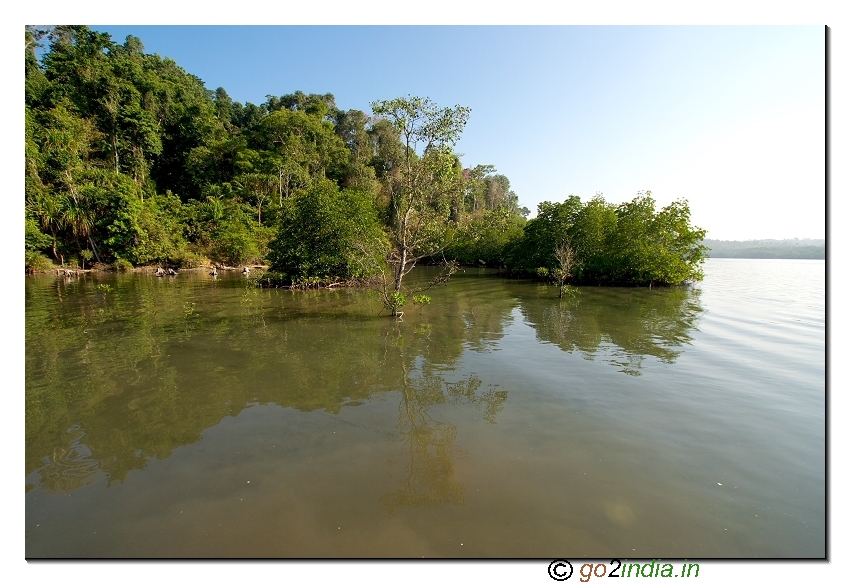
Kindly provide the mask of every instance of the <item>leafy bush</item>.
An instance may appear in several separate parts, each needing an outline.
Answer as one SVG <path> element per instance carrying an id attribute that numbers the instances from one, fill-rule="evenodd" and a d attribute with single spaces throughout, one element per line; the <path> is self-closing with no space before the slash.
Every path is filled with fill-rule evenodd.
<path id="1" fill-rule="evenodd" d="M 95 255 L 89 249 L 85 249 L 80 252 L 80 257 L 84 268 L 87 263 L 91 267 L 91 261 Z"/>
<path id="2" fill-rule="evenodd" d="M 430 305 L 431 301 L 431 297 L 423 294 L 418 295 L 414 295 L 412 299 L 414 304 L 420 306 L 420 312 L 425 305 Z"/>
<path id="3" fill-rule="evenodd" d="M 46 234 L 42 233 L 34 219 L 27 216 L 25 224 L 25 247 L 27 251 L 44 251 L 50 249 L 52 242 L 52 238 Z"/>
<path id="4" fill-rule="evenodd" d="M 204 201 L 193 200 L 186 204 L 183 209 L 186 226 L 187 236 L 197 251 L 215 261 L 235 265 L 242 264 L 262 258 L 265 254 L 265 246 L 271 235 L 271 231 L 267 228 L 257 226 L 252 209 L 235 198 L 227 198 L 215 196 L 208 196 Z"/>
<path id="5" fill-rule="evenodd" d="M 702 243 L 706 231 L 690 225 L 690 212 L 686 201 L 676 201 L 657 212 L 650 192 L 642 192 L 632 201 L 618 205 L 609 204 L 599 195 L 584 205 L 573 195 L 563 203 L 540 203 L 537 217 L 526 224 L 523 238 L 509 246 L 507 263 L 511 271 L 545 278 L 559 270 L 556 249 L 566 243 L 576 252 L 568 275 L 571 282 L 610 285 L 679 285 L 687 281 L 702 279 L 701 265 L 706 258 L 706 248 Z"/>
<path id="6" fill-rule="evenodd" d="M 170 263 L 175 264 L 181 268 L 194 268 L 209 264 L 210 262 L 208 258 L 185 248 L 181 248 L 169 255 L 168 260 Z"/>
<path id="7" fill-rule="evenodd" d="M 339 190 L 335 183 L 322 179 L 305 192 L 284 200 L 281 222 L 276 238 L 269 244 L 270 251 L 268 256 L 272 270 L 288 274 L 295 283 L 315 278 L 322 280 L 347 280 L 372 276 L 380 265 L 386 248 L 386 238 L 380 226 L 371 194 L 353 189 Z"/>
<path id="8" fill-rule="evenodd" d="M 39 252 L 30 250 L 25 250 L 25 266 L 28 271 L 32 272 L 49 270 L 53 268 L 53 264 L 51 260 Z"/>
<path id="9" fill-rule="evenodd" d="M 179 221 L 181 210 L 181 203 L 178 197 L 169 193 L 165 195 L 157 195 L 148 197 L 139 206 L 135 227 L 135 232 L 131 241 L 130 254 L 131 259 L 137 264 L 147 264 L 165 261 L 177 253 L 185 244 L 182 226 Z"/>
<path id="10" fill-rule="evenodd" d="M 113 264 L 114 269 L 117 271 L 129 271 L 133 269 L 132 263 L 126 259 L 118 257 Z"/>

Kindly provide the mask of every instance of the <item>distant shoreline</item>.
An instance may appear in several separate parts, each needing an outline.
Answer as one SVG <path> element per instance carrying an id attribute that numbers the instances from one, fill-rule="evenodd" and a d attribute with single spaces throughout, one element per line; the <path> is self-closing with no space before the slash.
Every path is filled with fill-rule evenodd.
<path id="1" fill-rule="evenodd" d="M 764 259 L 825 259 L 826 247 L 824 239 L 801 239 L 729 241 L 706 239 L 702 242 L 709 248 L 706 256 L 714 258 L 741 258 Z"/>

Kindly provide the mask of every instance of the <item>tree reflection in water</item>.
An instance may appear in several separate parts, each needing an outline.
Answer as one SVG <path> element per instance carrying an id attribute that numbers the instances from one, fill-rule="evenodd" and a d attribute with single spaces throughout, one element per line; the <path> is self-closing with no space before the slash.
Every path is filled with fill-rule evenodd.
<path id="1" fill-rule="evenodd" d="M 467 351 L 484 354 L 496 351 L 511 327 L 529 324 L 539 341 L 617 367 L 626 374 L 639 375 L 647 356 L 672 364 L 692 337 L 702 312 L 698 290 L 583 288 L 577 297 L 559 301 L 555 288 L 470 275 L 460 274 L 421 318 L 412 313 L 406 324 L 375 316 L 374 306 L 357 290 L 294 293 L 246 288 L 243 279 L 210 282 L 204 277 L 176 281 L 144 276 L 100 275 L 114 290 L 108 294 L 98 294 L 94 277 L 65 284 L 45 277 L 26 281 L 26 475 L 42 489 L 65 491 L 91 483 L 101 474 L 109 486 L 121 483 L 130 471 L 144 468 L 151 460 L 168 458 L 175 448 L 199 441 L 203 432 L 252 404 L 269 403 L 303 412 L 322 410 L 336 415 L 349 403 L 363 403 L 379 393 L 397 390 L 401 398 L 394 433 L 405 452 L 394 460 L 406 468 L 397 490 L 380 498 L 392 512 L 400 506 L 463 502 L 463 489 L 454 479 L 454 464 L 464 453 L 456 444 L 457 430 L 437 408 L 452 404 L 478 407 L 485 421 L 493 422 L 507 398 L 507 391 L 482 390 L 482 381 L 474 375 L 456 383 L 445 380 Z"/>
<path id="2" fill-rule="evenodd" d="M 458 428 L 453 424 L 436 420 L 429 414 L 432 407 L 445 404 L 471 404 L 482 411 L 485 420 L 493 424 L 507 397 L 507 391 L 495 391 L 491 389 L 480 394 L 481 380 L 475 376 L 455 383 L 444 381 L 441 376 L 427 373 L 415 379 L 406 374 L 399 405 L 399 416 L 395 437 L 406 451 L 390 460 L 390 467 L 402 465 L 401 458 L 405 458 L 403 464 L 404 477 L 399 480 L 398 489 L 382 496 L 378 501 L 387 507 L 388 513 L 391 517 L 400 506 L 419 507 L 450 503 L 456 505 L 464 504 L 464 487 L 454 479 L 456 459 L 465 459 L 468 452 L 455 444 Z"/>
<path id="3" fill-rule="evenodd" d="M 530 300 L 522 303 L 520 309 L 528 324 L 535 329 L 538 340 L 556 345 L 566 352 L 579 351 L 586 359 L 607 362 L 629 375 L 639 376 L 647 355 L 671 365 L 682 352 L 681 346 L 689 344 L 703 310 L 700 300 L 700 290 L 684 287 L 649 290 L 629 288 L 601 288 L 583 287 L 577 296 L 560 300 L 556 298 Z"/>

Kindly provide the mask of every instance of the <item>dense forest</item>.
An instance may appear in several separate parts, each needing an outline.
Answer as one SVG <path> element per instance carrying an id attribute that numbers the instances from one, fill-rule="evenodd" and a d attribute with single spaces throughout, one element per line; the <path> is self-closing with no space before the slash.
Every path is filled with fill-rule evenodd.
<path id="1" fill-rule="evenodd" d="M 212 264 L 268 264 L 273 272 L 265 281 L 285 285 L 359 281 L 377 285 L 388 308 L 404 304 L 402 278 L 419 262 L 500 267 L 506 275 L 539 277 L 557 282 L 627 285 L 677 284 L 701 278 L 705 231 L 691 225 L 688 204 L 681 200 L 657 211 L 650 192 L 641 192 L 631 203 L 609 204 L 600 195 L 585 203 L 573 195 L 561 203 L 542 202 L 531 221 L 506 177 L 487 164 L 465 169 L 454 150 L 471 112 L 466 106 L 441 107 L 426 98 L 409 97 L 373 101 L 371 113 L 338 108 L 332 93 L 268 95 L 264 104 L 234 102 L 223 87 L 213 91 L 170 59 L 146 53 L 141 40 L 129 35 L 122 44 L 83 25 L 25 29 L 26 270 L 47 270 L 55 265 L 120 269 L 142 266 L 195 267 Z"/>

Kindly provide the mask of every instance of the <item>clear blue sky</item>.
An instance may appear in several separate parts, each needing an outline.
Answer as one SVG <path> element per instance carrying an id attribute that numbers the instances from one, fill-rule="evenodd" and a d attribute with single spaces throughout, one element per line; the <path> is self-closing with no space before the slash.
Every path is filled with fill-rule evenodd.
<path id="1" fill-rule="evenodd" d="M 334 94 L 339 108 L 370 111 L 370 101 L 410 94 L 429 97 L 441 105 L 461 104 L 472 108 L 471 118 L 459 147 L 464 165 L 491 164 L 508 177 L 522 204 L 534 211 L 541 200 L 561 201 L 573 193 L 585 200 L 600 191 L 611 202 L 630 200 L 640 190 L 651 190 L 661 205 L 680 197 L 690 201 L 694 223 L 708 230 L 708 237 L 728 239 L 823 237 L 825 232 L 825 32 L 822 26 L 745 27 L 741 26 L 436 26 L 90 26 L 108 33 L 119 43 L 130 33 L 141 38 L 147 51 L 170 57 L 212 89 L 223 86 L 235 101 L 261 103 L 267 94 L 281 95 L 297 91 Z"/>

